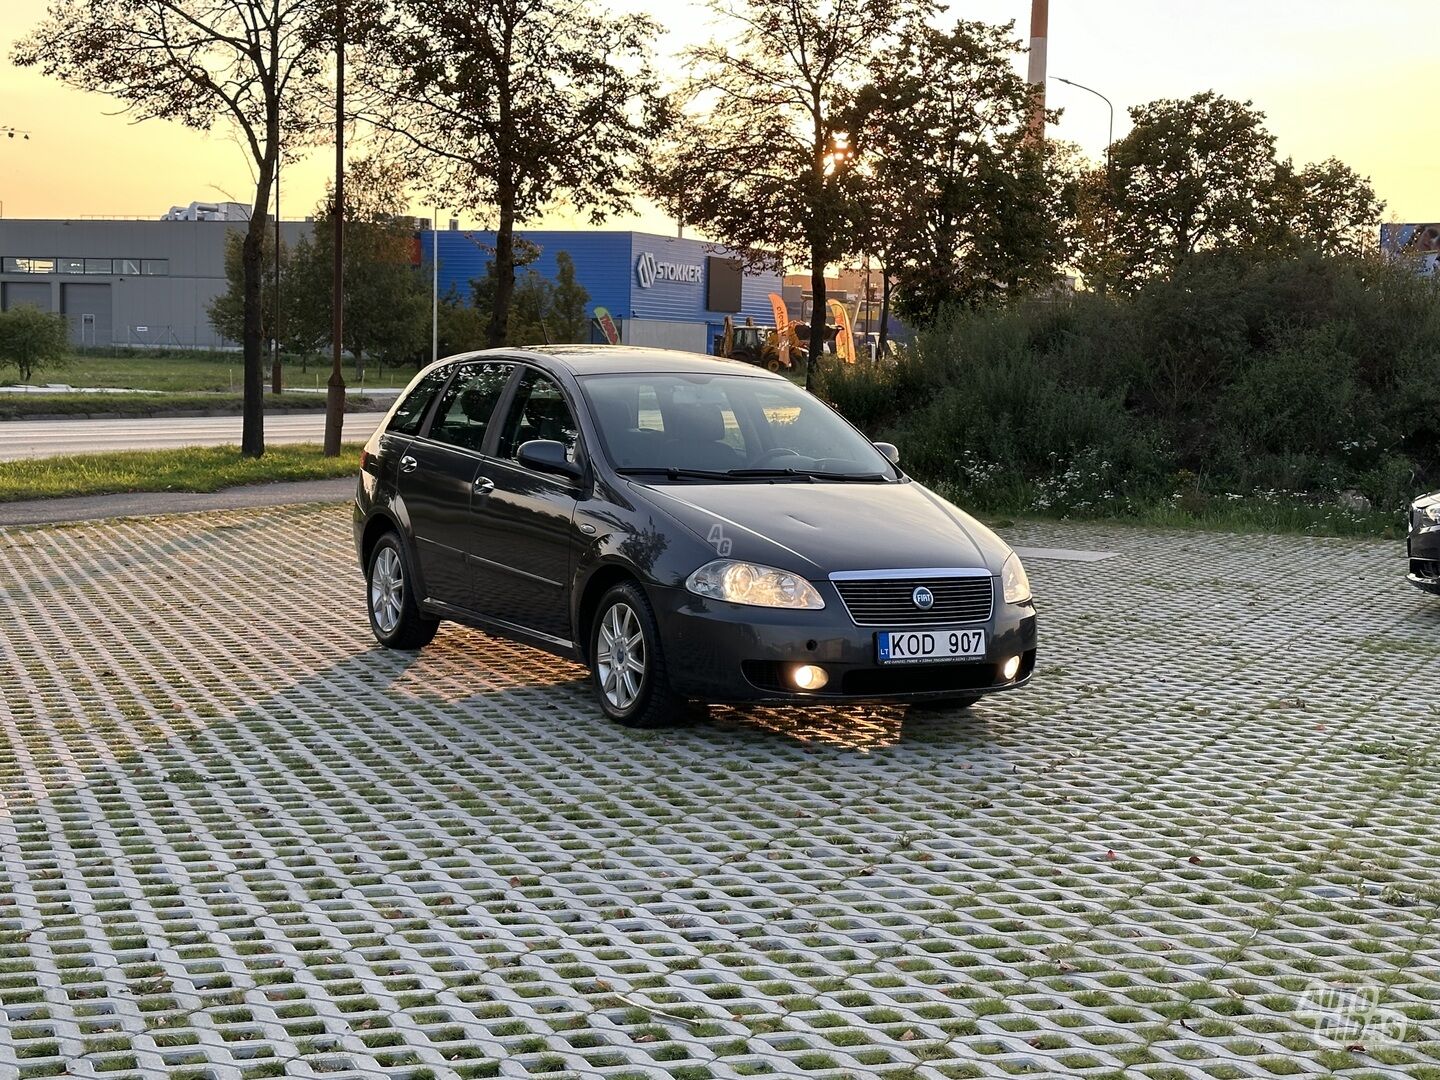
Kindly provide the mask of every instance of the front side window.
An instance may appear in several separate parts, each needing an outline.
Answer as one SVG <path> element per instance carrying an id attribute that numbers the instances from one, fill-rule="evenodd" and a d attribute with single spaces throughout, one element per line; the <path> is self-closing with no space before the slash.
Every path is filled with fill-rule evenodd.
<path id="1" fill-rule="evenodd" d="M 509 363 L 468 363 L 460 367 L 442 399 L 429 433 L 432 440 L 479 452 L 481 449 L 494 412 L 514 365 Z"/>
<path id="2" fill-rule="evenodd" d="M 517 460 L 519 447 L 529 440 L 551 440 L 561 442 L 566 448 L 567 460 L 574 461 L 578 427 L 559 385 L 552 379 L 535 369 L 527 369 L 509 409 L 497 452 L 499 457 Z"/>
<path id="3" fill-rule="evenodd" d="M 414 435 L 418 433 L 430 404 L 446 383 L 451 370 L 447 365 L 425 375 L 404 398 L 391 417 L 387 431 L 403 435 Z"/>

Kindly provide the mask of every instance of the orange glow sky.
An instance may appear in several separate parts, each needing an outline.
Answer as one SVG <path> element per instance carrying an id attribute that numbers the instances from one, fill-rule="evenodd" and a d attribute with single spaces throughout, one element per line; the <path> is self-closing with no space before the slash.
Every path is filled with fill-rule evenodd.
<path id="1" fill-rule="evenodd" d="M 1436 0 L 1204 0 L 1051 0 L 1049 72 L 1094 86 L 1115 101 L 1117 137 L 1127 131 L 1126 105 L 1210 89 L 1253 102 L 1266 112 L 1282 153 L 1302 163 L 1335 155 L 1372 179 L 1391 220 L 1440 220 L 1440 139 L 1435 138 L 1434 69 L 1427 50 Z M 43 16 L 45 0 L 2 0 L 0 21 L 0 125 L 30 130 L 30 141 L 0 139 L 0 203 L 7 218 L 107 215 L 157 217 L 173 204 L 230 197 L 249 202 L 252 183 L 244 154 L 223 127 L 205 135 L 165 122 L 129 123 L 106 97 L 74 91 L 9 63 L 10 46 Z M 1103 156 L 1107 116 L 1103 103 L 1086 93 L 1052 82 L 1049 102 L 1065 111 L 1054 135 L 1076 141 L 1097 158 Z M 707 36 L 710 16 L 701 4 L 658 0 L 623 0 L 612 8 L 649 11 L 668 28 L 664 51 Z M 303 216 L 319 200 L 331 158 L 322 149 L 286 171 L 284 217 Z M 952 17 L 1016 22 L 1019 33 L 1028 34 L 1029 0 L 972 0 L 952 4 Z M 670 232 L 673 225 L 652 207 L 610 225 Z M 575 217 L 556 212 L 543 225 L 580 226 Z M 417 202 L 411 212 L 428 216 L 430 208 Z"/>

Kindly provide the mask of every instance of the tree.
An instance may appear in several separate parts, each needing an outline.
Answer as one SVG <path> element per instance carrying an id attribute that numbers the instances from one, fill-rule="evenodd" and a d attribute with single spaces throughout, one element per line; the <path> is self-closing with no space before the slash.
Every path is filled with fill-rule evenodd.
<path id="1" fill-rule="evenodd" d="M 137 120 L 168 119 L 205 131 L 223 120 L 236 129 L 255 169 L 254 201 L 242 251 L 244 384 L 242 453 L 249 458 L 263 455 L 262 255 L 271 191 L 283 135 L 292 146 L 315 130 L 311 107 L 325 53 L 313 44 L 323 33 L 324 9 L 316 0 L 50 0 L 46 20 L 15 46 L 11 59 L 20 66 L 34 66 L 72 86 L 116 97 Z"/>
<path id="2" fill-rule="evenodd" d="M 811 370 L 827 335 L 825 270 L 851 250 L 855 213 L 851 104 L 884 46 L 898 33 L 916 26 L 934 6 L 926 0 L 715 0 L 714 7 L 734 33 L 687 52 L 691 76 L 683 95 L 683 117 L 649 177 L 647 187 L 680 221 L 696 224 L 741 253 L 747 263 L 810 267 L 812 295 L 811 341 L 817 344 Z"/>
<path id="3" fill-rule="evenodd" d="M 1376 228 L 1382 217 L 1385 205 L 1376 195 L 1371 182 L 1334 157 L 1323 162 L 1309 165 L 1298 171 L 1287 161 L 1281 166 L 1278 199 L 1282 221 L 1289 236 L 1326 254 L 1360 255 L 1373 251 L 1378 243 Z"/>
<path id="4" fill-rule="evenodd" d="M 69 348 L 69 332 L 67 323 L 63 315 L 49 313 L 31 305 L 23 304 L 0 313 L 0 367 L 14 366 L 18 369 L 20 381 L 27 384 L 35 371 L 57 364 L 64 360 Z"/>
<path id="5" fill-rule="evenodd" d="M 1113 254 L 1118 282 L 1132 288 L 1154 276 L 1173 273 L 1184 260 L 1199 251 L 1281 251 L 1309 245 L 1328 253 L 1362 250 L 1383 209 L 1368 181 L 1334 159 L 1298 170 L 1290 162 L 1277 160 L 1274 137 L 1264 127 L 1264 114 L 1247 102 L 1237 102 L 1209 91 L 1181 100 L 1160 100 L 1130 109 L 1134 124 L 1131 132 L 1113 145 L 1110 175 L 1089 178 L 1087 187 L 1099 183 L 1105 191 L 1105 207 L 1114 219 Z M 1095 260 L 1093 245 L 1080 258 Z"/>
<path id="6" fill-rule="evenodd" d="M 357 376 L 363 377 L 368 355 L 393 363 L 405 362 L 422 351 L 429 329 L 429 293 L 412 259 L 415 236 L 414 222 L 398 213 L 403 208 L 404 172 L 397 164 L 371 159 L 353 161 L 346 172 L 345 235 L 342 260 L 344 272 L 344 348 L 355 357 Z M 312 236 L 296 243 L 286 284 L 285 325 L 289 339 L 302 348 L 315 351 L 331 341 L 333 329 L 334 190 L 317 208 Z"/>
<path id="7" fill-rule="evenodd" d="M 1239 247 L 1252 243 L 1263 228 L 1259 209 L 1269 205 L 1276 178 L 1275 140 L 1263 126 L 1264 115 L 1249 102 L 1238 102 L 1208 91 L 1183 100 L 1160 100 L 1131 108 L 1132 131 L 1112 147 L 1112 198 L 1114 202 L 1116 248 L 1125 253 L 1124 278 L 1133 282 L 1158 272 L 1173 270 L 1185 257 L 1203 248 Z"/>
<path id="8" fill-rule="evenodd" d="M 396 0 L 397 16 L 379 32 L 357 68 L 364 118 L 424 155 L 423 166 L 437 200 L 458 208 L 493 211 L 495 218 L 495 290 L 488 335 L 491 346 L 505 345 L 516 281 L 516 228 L 562 197 L 597 223 L 630 207 L 635 174 L 651 143 L 664 126 L 665 110 L 649 65 L 649 49 L 657 27 L 646 16 L 616 16 L 582 0 Z"/>
<path id="9" fill-rule="evenodd" d="M 229 341 L 243 341 L 245 312 L 244 250 L 245 233 L 230 229 L 225 238 L 224 268 L 226 280 L 226 291 L 215 296 L 207 307 L 209 319 L 216 332 Z M 264 275 L 262 291 L 261 331 L 263 340 L 273 339 L 276 327 L 275 244 L 273 230 L 269 230 L 262 241 L 262 266 Z M 290 252 L 282 241 L 280 256 L 280 273 L 282 283 L 288 279 L 290 271 Z M 287 302 L 284 306 L 287 314 L 293 306 Z"/>
<path id="10" fill-rule="evenodd" d="M 590 294 L 575 280 L 573 259 L 564 251 L 557 252 L 557 280 L 553 282 L 545 278 L 531 265 L 540 258 L 541 251 L 535 244 L 517 237 L 515 267 L 518 272 L 505 330 L 507 342 L 519 345 L 560 343 L 588 340 L 588 321 L 585 310 Z M 487 265 L 486 275 L 471 282 L 474 309 L 488 327 L 494 318 L 498 280 L 496 265 L 493 259 Z"/>
<path id="11" fill-rule="evenodd" d="M 585 342 L 589 340 L 589 319 L 586 309 L 590 299 L 588 291 L 576 280 L 573 260 L 567 252 L 561 251 L 556 254 L 557 274 L 550 299 L 547 323 L 552 341 L 559 343 Z"/>
<path id="12" fill-rule="evenodd" d="M 473 304 L 467 303 L 453 287 L 447 293 L 439 298 L 438 315 L 439 356 L 445 356 L 481 349 L 485 344 L 489 323 Z M 418 355 L 429 356 L 428 351 Z"/>
<path id="13" fill-rule="evenodd" d="M 1013 58 L 1023 50 L 1010 25 L 962 21 L 947 31 L 920 24 L 892 44 L 880 59 L 875 80 L 856 95 L 853 124 L 860 161 L 856 171 L 864 209 L 860 214 L 861 236 L 883 267 L 897 277 L 906 314 L 927 323 L 947 304 L 969 304 L 1026 293 L 1054 281 L 1066 254 L 1060 225 L 1068 215 L 1062 202 L 1068 156 L 1045 155 L 1029 134 L 1035 91 L 1016 71 Z"/>

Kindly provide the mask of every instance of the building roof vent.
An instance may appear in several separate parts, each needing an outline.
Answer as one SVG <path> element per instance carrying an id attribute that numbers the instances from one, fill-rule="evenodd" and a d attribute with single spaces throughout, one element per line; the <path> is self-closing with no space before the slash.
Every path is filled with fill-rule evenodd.
<path id="1" fill-rule="evenodd" d="M 243 203 L 231 201 L 221 202 L 203 202 L 193 201 L 187 206 L 173 206 L 161 219 L 167 221 L 249 221 L 251 214 L 250 207 Z"/>

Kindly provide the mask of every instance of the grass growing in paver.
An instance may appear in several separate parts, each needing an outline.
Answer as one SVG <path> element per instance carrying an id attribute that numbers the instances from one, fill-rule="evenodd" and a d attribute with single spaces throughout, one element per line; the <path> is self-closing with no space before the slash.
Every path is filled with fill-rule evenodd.
<path id="1" fill-rule="evenodd" d="M 325 458 L 321 446 L 309 444 L 271 446 L 260 459 L 243 459 L 237 447 L 229 446 L 74 455 L 0 462 L 0 502 L 123 492 L 153 492 L 168 491 L 211 492 L 236 485 L 355 476 L 358 472 L 359 444 L 344 444 L 338 457 Z"/>

